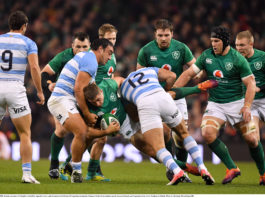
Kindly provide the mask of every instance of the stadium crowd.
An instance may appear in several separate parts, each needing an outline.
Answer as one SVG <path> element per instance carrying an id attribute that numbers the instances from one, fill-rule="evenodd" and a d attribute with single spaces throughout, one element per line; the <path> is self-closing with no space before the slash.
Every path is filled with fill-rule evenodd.
<path id="1" fill-rule="evenodd" d="M 72 39 L 72 35 L 76 32 L 82 31 L 88 33 L 92 42 L 97 36 L 97 31 L 101 24 L 108 22 L 116 26 L 118 31 L 117 43 L 115 49 L 115 53 L 117 60 L 117 73 L 124 77 L 136 68 L 137 56 L 140 48 L 153 39 L 153 24 L 156 19 L 161 18 L 166 18 L 172 21 L 174 25 L 174 38 L 186 44 L 191 50 L 196 58 L 206 49 L 210 47 L 209 33 L 211 28 L 216 25 L 222 25 L 230 29 L 233 40 L 230 41 L 234 47 L 234 39 L 236 34 L 240 31 L 249 29 L 254 33 L 255 41 L 254 47 L 261 50 L 265 50 L 265 14 L 261 8 L 264 2 L 262 0 L 248 1 L 243 3 L 239 0 L 230 1 L 226 0 L 215 1 L 211 0 L 204 0 L 194 1 L 180 0 L 176 1 L 170 0 L 158 1 L 160 0 L 149 0 L 145 1 L 137 0 L 120 1 L 116 0 L 102 1 L 104 0 L 78 0 L 74 1 L 68 0 L 49 0 L 45 1 L 37 0 L 22 0 L 20 1 L 10 0 L 0 4 L 0 16 L 3 22 L 0 25 L 0 35 L 8 31 L 7 20 L 10 12 L 17 10 L 23 10 L 29 18 L 30 22 L 26 35 L 32 39 L 37 43 L 39 50 L 39 63 L 42 68 L 59 52 L 71 46 Z M 39 106 L 34 102 L 37 100 L 33 84 L 27 73 L 26 80 L 26 85 L 33 117 L 32 128 L 32 140 L 38 140 L 49 139 L 53 131 L 53 120 L 46 106 Z M 189 130 L 193 137 L 199 142 L 203 142 L 200 126 L 203 112 L 205 108 L 207 99 L 207 93 L 188 96 L 187 98 L 189 113 Z M 221 132 L 221 139 L 228 141 L 242 141 L 242 139 L 231 126 L 226 126 Z M 5 119 L 2 125 L 2 131 L 6 132 L 15 130 L 9 119 Z M 265 126 L 261 127 L 261 141 L 265 142 Z M 192 84 L 196 84 L 199 82 L 193 81 Z"/>

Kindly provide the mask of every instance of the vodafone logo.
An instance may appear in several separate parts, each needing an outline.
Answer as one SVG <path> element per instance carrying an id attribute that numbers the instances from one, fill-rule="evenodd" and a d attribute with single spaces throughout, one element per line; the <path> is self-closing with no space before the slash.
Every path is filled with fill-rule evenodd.
<path id="1" fill-rule="evenodd" d="M 115 115 L 117 111 L 117 108 L 114 108 L 113 111 L 112 109 L 110 113 L 113 115 Z"/>
<path id="2" fill-rule="evenodd" d="M 218 78 L 223 78 L 224 77 L 222 71 L 220 70 L 215 70 L 213 73 L 214 76 Z"/>
<path id="3" fill-rule="evenodd" d="M 171 65 L 167 64 L 164 64 L 161 68 L 171 71 Z"/>
<path id="4" fill-rule="evenodd" d="M 110 76 L 112 76 L 110 75 L 114 72 L 114 68 L 111 66 L 110 66 L 107 73 L 109 77 Z"/>

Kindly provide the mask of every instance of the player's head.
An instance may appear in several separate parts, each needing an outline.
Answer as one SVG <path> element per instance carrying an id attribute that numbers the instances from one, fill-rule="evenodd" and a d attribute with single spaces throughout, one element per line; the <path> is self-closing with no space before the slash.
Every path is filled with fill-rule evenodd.
<path id="1" fill-rule="evenodd" d="M 100 65 L 104 65 L 108 62 L 107 61 L 111 59 L 111 55 L 112 55 L 114 51 L 113 44 L 108 40 L 104 38 L 100 38 L 102 39 L 96 39 L 92 42 L 91 46 L 91 50 L 93 50 L 97 58 L 98 64 Z"/>
<path id="2" fill-rule="evenodd" d="M 88 85 L 83 89 L 85 98 L 87 102 L 88 102 L 92 105 L 98 107 L 102 107 L 104 102 L 104 95 L 102 90 L 94 83 Z"/>
<path id="3" fill-rule="evenodd" d="M 28 22 L 28 18 L 25 14 L 24 12 L 20 11 L 16 11 L 11 13 L 8 19 L 9 29 L 12 31 L 14 31 L 21 30 L 22 32 L 23 35 L 26 31 Z"/>
<path id="4" fill-rule="evenodd" d="M 228 45 L 229 47 L 230 39 L 230 34 L 227 28 L 220 26 L 216 26 L 218 27 L 214 27 L 211 31 L 211 43 L 215 54 L 220 55 L 221 55 L 226 48 Z"/>
<path id="5" fill-rule="evenodd" d="M 236 37 L 235 45 L 237 50 L 245 57 L 249 58 L 250 57 L 253 55 L 253 52 L 254 38 L 252 34 L 249 30 L 247 30 L 245 31 L 239 32 Z"/>
<path id="6" fill-rule="evenodd" d="M 160 19 L 155 22 L 155 38 L 157 42 L 159 48 L 161 49 L 165 49 L 169 47 L 170 45 L 171 40 L 173 36 L 173 25 L 172 23 L 165 19 Z"/>
<path id="7" fill-rule="evenodd" d="M 112 41 L 113 46 L 115 45 L 116 41 L 117 34 L 118 30 L 112 25 L 107 23 L 102 25 L 101 25 L 99 29 L 98 28 L 98 32 L 99 38 L 103 38 L 108 39 L 111 43 Z"/>
<path id="8" fill-rule="evenodd" d="M 78 32 L 74 34 L 72 43 L 72 47 L 74 55 L 80 52 L 87 51 L 89 50 L 90 46 L 90 42 L 88 34 L 87 34 L 83 32 Z"/>

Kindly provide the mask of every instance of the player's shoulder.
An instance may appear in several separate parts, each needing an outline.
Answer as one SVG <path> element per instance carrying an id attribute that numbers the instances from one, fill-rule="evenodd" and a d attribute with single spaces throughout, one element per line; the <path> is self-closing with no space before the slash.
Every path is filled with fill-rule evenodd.
<path id="1" fill-rule="evenodd" d="M 154 40 L 152 41 L 151 41 L 142 47 L 141 49 L 147 51 L 149 50 L 157 47 L 156 41 Z"/>
<path id="2" fill-rule="evenodd" d="M 254 54 L 255 56 L 265 58 L 265 52 L 261 50 L 254 48 Z"/>
<path id="3" fill-rule="evenodd" d="M 9 38 L 15 38 L 13 39 L 17 41 L 14 41 L 18 44 L 23 44 L 21 43 L 28 44 L 36 44 L 33 40 L 26 36 L 19 33 L 15 33 L 10 32 L 0 35 L 2 39 Z"/>

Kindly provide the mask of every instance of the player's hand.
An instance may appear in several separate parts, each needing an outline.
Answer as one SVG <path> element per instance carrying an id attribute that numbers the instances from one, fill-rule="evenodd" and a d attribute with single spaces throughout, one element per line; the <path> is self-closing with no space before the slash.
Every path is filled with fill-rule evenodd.
<path id="1" fill-rule="evenodd" d="M 45 101 L 45 98 L 43 92 L 37 92 L 37 95 L 39 99 L 40 100 L 36 102 L 37 104 L 44 105 Z"/>
<path id="2" fill-rule="evenodd" d="M 117 132 L 120 130 L 120 124 L 117 122 L 111 122 L 106 130 L 105 129 L 106 135 L 107 135 Z"/>
<path id="3" fill-rule="evenodd" d="M 243 107 L 242 107 L 239 114 L 242 114 L 243 119 L 246 123 L 247 122 L 251 121 L 251 111 L 250 107 L 246 106 L 245 106 Z"/>
<path id="4" fill-rule="evenodd" d="M 90 113 L 85 116 L 86 120 L 88 126 L 92 126 L 92 127 L 96 124 L 98 117 L 97 115 L 93 113 Z"/>
<path id="5" fill-rule="evenodd" d="M 56 84 L 57 83 L 51 83 L 53 82 L 49 83 L 48 88 L 51 93 L 53 91 Z"/>
<path id="6" fill-rule="evenodd" d="M 173 99 L 174 100 L 176 96 L 176 93 L 173 91 L 167 91 L 167 94 L 168 92 Z"/>
<path id="7" fill-rule="evenodd" d="M 260 92 L 260 88 L 258 87 L 256 87 L 255 90 L 255 92 Z"/>

